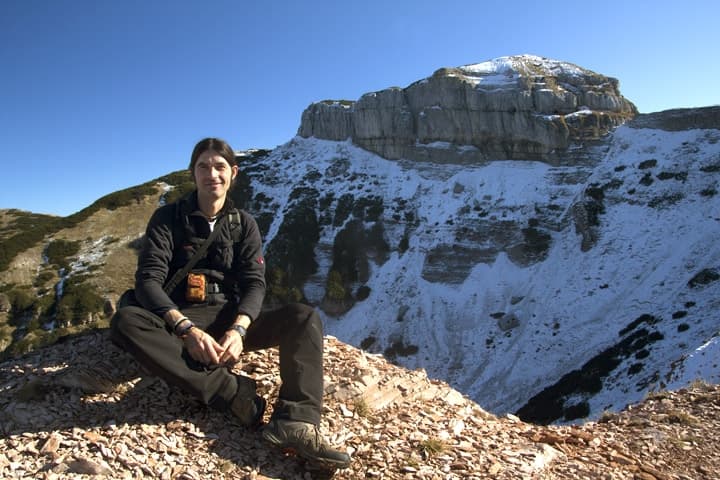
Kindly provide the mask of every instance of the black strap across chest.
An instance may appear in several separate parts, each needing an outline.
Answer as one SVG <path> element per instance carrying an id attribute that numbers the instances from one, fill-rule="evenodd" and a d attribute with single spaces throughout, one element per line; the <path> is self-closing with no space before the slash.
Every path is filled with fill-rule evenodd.
<path id="1" fill-rule="evenodd" d="M 228 216 L 223 216 L 216 224 L 207 238 L 181 270 L 177 270 L 163 288 L 169 296 L 177 286 L 190 271 L 200 259 L 204 257 L 209 247 L 219 234 L 224 224 L 227 220 Z"/>

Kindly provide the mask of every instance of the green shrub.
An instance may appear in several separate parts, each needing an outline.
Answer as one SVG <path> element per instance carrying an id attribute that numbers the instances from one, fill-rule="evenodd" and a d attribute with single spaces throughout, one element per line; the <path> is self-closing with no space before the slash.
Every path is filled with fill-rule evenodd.
<path id="1" fill-rule="evenodd" d="M 377 339 L 377 338 L 373 336 L 369 336 L 362 340 L 360 344 L 360 348 L 364 350 L 367 350 L 376 343 Z"/>
<path id="2" fill-rule="evenodd" d="M 56 277 L 55 273 L 46 270 L 40 273 L 35 279 L 33 283 L 35 287 L 42 287 L 48 282 L 52 280 Z"/>
<path id="3" fill-rule="evenodd" d="M 687 283 L 690 288 L 694 288 L 706 285 L 716 281 L 720 279 L 720 270 L 713 268 L 705 268 L 693 276 Z"/>
<path id="4" fill-rule="evenodd" d="M 367 285 L 363 285 L 358 288 L 358 289 L 355 296 L 356 300 L 361 301 L 365 300 L 370 296 L 371 290 Z"/>
<path id="5" fill-rule="evenodd" d="M 370 196 L 368 197 L 360 197 L 355 203 L 353 209 L 353 214 L 356 218 L 361 219 L 367 222 L 375 222 L 379 220 L 384 211 L 383 198 L 379 196 Z"/>
<path id="6" fill-rule="evenodd" d="M 0 323 L 0 351 L 4 350 L 6 347 L 10 345 L 12 341 L 12 336 L 15 329 L 9 325 L 5 323 Z"/>
<path id="7" fill-rule="evenodd" d="M 650 160 L 645 160 L 640 163 L 638 167 L 640 169 L 646 169 L 653 168 L 658 165 L 657 164 L 657 160 L 655 159 L 648 159 Z"/>
<path id="8" fill-rule="evenodd" d="M 335 215 L 333 221 L 333 226 L 339 226 L 343 224 L 351 214 L 353 210 L 354 203 L 354 199 L 353 195 L 349 194 L 344 194 L 338 199 L 337 204 L 335 210 Z"/>
<path id="9" fill-rule="evenodd" d="M 40 318 L 44 318 L 49 319 L 54 311 L 55 305 L 55 298 L 54 294 L 45 294 L 47 295 L 38 296 L 34 301 L 33 307 L 37 313 Z"/>
<path id="10" fill-rule="evenodd" d="M 405 344 L 403 340 L 395 340 L 390 346 L 385 349 L 383 353 L 388 359 L 393 360 L 400 356 L 404 357 L 417 354 L 419 347 L 415 345 L 409 344 Z"/>
<path id="11" fill-rule="evenodd" d="M 649 173 L 645 173 L 644 175 L 639 182 L 642 185 L 646 186 L 650 186 L 654 181 L 652 175 Z"/>
<path id="12" fill-rule="evenodd" d="M 265 238 L 275 217 L 275 213 L 271 213 L 261 213 L 254 216 L 262 237 Z"/>
<path id="13" fill-rule="evenodd" d="M 195 186 L 191 176 L 189 170 L 185 169 L 184 170 L 176 171 L 167 175 L 158 178 L 157 181 L 165 183 L 174 187 L 164 194 L 164 203 L 172 203 L 191 191 L 194 190 Z"/>
<path id="14" fill-rule="evenodd" d="M 707 165 L 704 166 L 700 168 L 700 171 L 707 173 L 713 173 L 720 172 L 720 162 L 715 162 L 715 163 Z"/>
<path id="15" fill-rule="evenodd" d="M 106 195 L 84 209 L 67 217 L 58 217 L 28 213 L 17 212 L 15 220 L 4 227 L 3 231 L 9 232 L 16 231 L 18 232 L 0 241 L 0 272 L 7 270 L 11 262 L 19 253 L 39 244 L 46 237 L 55 233 L 64 228 L 71 228 L 90 217 L 94 213 L 104 208 L 110 210 L 140 202 L 144 196 L 157 194 L 156 180 Z"/>
<path id="16" fill-rule="evenodd" d="M 91 284 L 84 282 L 82 278 L 77 278 L 72 277 L 65 282 L 63 294 L 56 306 L 55 313 L 58 326 L 67 327 L 73 325 L 81 325 L 86 323 L 89 316 L 103 311 L 104 303 L 104 299 L 97 294 L 94 287 Z"/>
<path id="17" fill-rule="evenodd" d="M 46 235 L 52 234 L 62 228 L 62 220 L 57 218 L 52 217 L 24 227 L 19 227 L 19 232 L 3 240 L 0 240 L 0 272 L 8 269 L 12 260 L 21 252 L 36 245 L 44 239 Z"/>
<path id="18" fill-rule="evenodd" d="M 340 273 L 332 269 L 329 274 L 327 280 L 327 284 L 326 297 L 334 301 L 341 301 L 345 299 L 348 295 L 347 291 L 343 285 L 343 281 L 342 277 Z"/>
<path id="19" fill-rule="evenodd" d="M 69 269 L 69 258 L 77 254 L 80 249 L 80 241 L 67 241 L 69 240 L 58 239 L 50 242 L 46 248 L 45 254 L 49 264 L 54 265 L 60 268 Z"/>
<path id="20" fill-rule="evenodd" d="M 336 235 L 333 246 L 333 261 L 331 269 L 336 272 L 341 276 L 343 284 L 348 284 L 360 280 L 365 282 L 369 269 L 367 258 L 365 252 L 366 245 L 365 240 L 365 233 L 363 225 L 359 220 L 352 220 L 346 224 L 345 228 Z"/>
<path id="21" fill-rule="evenodd" d="M 187 183 L 193 183 L 192 177 L 188 169 L 182 169 L 184 170 L 179 170 L 158 178 L 157 181 L 166 183 L 175 187 L 182 184 Z"/>
<path id="22" fill-rule="evenodd" d="M 521 230 L 524 238 L 525 252 L 530 259 L 537 260 L 542 260 L 546 257 L 549 250 L 552 238 L 551 236 L 544 231 L 531 226 Z"/>
<path id="23" fill-rule="evenodd" d="M 564 420 L 569 421 L 576 420 L 582 418 L 586 418 L 590 413 L 590 409 L 589 405 L 587 401 L 581 401 L 580 403 L 564 408 Z"/>
<path id="24" fill-rule="evenodd" d="M 648 206 L 652 208 L 661 209 L 671 206 L 677 203 L 683 199 L 684 195 L 679 192 L 674 193 L 669 193 L 661 196 L 657 196 L 652 199 L 648 202 Z"/>
<path id="25" fill-rule="evenodd" d="M 363 397 L 358 397 L 354 402 L 354 412 L 359 416 L 364 418 L 367 417 L 371 417 L 372 411 Z"/>
<path id="26" fill-rule="evenodd" d="M 35 299 L 34 295 L 31 294 L 32 290 L 30 287 L 18 287 L 11 290 L 6 293 L 11 306 L 11 314 L 14 315 L 20 314 L 29 310 L 34 305 Z"/>
<path id="27" fill-rule="evenodd" d="M 250 203 L 250 202 L 253 197 L 253 190 L 250 179 L 246 173 L 242 170 L 240 170 L 237 175 L 233 186 L 229 193 L 229 196 L 236 208 L 246 209 Z"/>
<path id="28" fill-rule="evenodd" d="M 401 238 L 401 239 L 398 246 L 398 250 L 401 254 L 408 250 L 409 246 L 409 237 L 407 233 Z"/>
<path id="29" fill-rule="evenodd" d="M 173 203 L 182 197 L 190 192 L 195 189 L 194 183 L 188 182 L 176 186 L 171 190 L 166 193 L 164 197 L 164 202 L 167 204 Z"/>
<path id="30" fill-rule="evenodd" d="M 442 440 L 434 438 L 430 438 L 419 443 L 421 450 L 425 455 L 429 456 L 433 456 L 442 453 L 448 447 Z"/>
<path id="31" fill-rule="evenodd" d="M 298 287 L 292 286 L 288 284 L 286 272 L 282 268 L 276 267 L 271 267 L 266 272 L 266 288 L 265 303 L 269 305 L 301 302 L 304 298 L 304 296 Z"/>
<path id="32" fill-rule="evenodd" d="M 675 174 L 672 172 L 663 171 L 658 174 L 657 173 L 657 178 L 662 181 L 668 180 L 674 178 Z"/>
<path id="33" fill-rule="evenodd" d="M 0 352 L 0 359 L 16 357 L 55 343 L 61 338 L 76 335 L 85 331 L 95 329 L 108 328 L 108 321 L 98 321 L 82 326 L 77 326 L 61 327 L 50 330 L 37 329 L 27 332 L 24 336 L 7 347 L 4 351 Z M 2 338 L 2 327 L 0 327 L 0 338 Z"/>
<path id="34" fill-rule="evenodd" d="M 39 332 L 28 332 L 22 339 L 15 341 L 4 351 L 4 355 L 12 357 L 26 354 L 34 349 L 46 344 L 44 340 L 44 335 Z"/>
<path id="35" fill-rule="evenodd" d="M 140 203 L 145 196 L 153 195 L 157 193 L 156 181 L 152 181 L 140 185 L 114 192 L 102 197 L 85 209 L 70 217 L 79 216 L 84 220 L 97 211 L 103 208 L 111 211 L 121 207 L 130 205 L 134 203 Z"/>
<path id="36" fill-rule="evenodd" d="M 266 252 L 267 272 L 283 271 L 280 291 L 287 289 L 287 293 L 295 296 L 294 290 L 299 293 L 307 278 L 318 270 L 314 250 L 320 236 L 320 228 L 316 212 L 318 193 L 316 189 L 300 188 L 290 193 L 293 200 L 285 213 L 283 222 L 278 230 L 278 234 L 274 238 L 269 245 Z M 266 272 L 266 279 L 269 284 L 278 284 L 277 279 L 267 277 Z"/>

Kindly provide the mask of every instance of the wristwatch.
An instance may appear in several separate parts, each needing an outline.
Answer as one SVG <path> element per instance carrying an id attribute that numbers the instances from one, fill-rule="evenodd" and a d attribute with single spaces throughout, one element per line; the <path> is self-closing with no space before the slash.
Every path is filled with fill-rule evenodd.
<path id="1" fill-rule="evenodd" d="M 232 325 L 229 330 L 233 330 L 239 333 L 241 337 L 245 338 L 247 331 L 244 327 L 240 325 L 235 324 L 237 325 Z"/>
<path id="2" fill-rule="evenodd" d="M 180 329 L 175 331 L 176 336 L 184 340 L 192 329 L 196 327 L 195 326 L 191 321 L 188 321 L 188 324 Z"/>

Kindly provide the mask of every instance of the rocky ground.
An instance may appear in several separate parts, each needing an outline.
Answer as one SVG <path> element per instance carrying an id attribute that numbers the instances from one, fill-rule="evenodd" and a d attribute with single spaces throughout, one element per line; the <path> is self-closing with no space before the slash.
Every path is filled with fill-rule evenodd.
<path id="1" fill-rule="evenodd" d="M 429 380 L 423 371 L 408 371 L 328 337 L 326 341 L 326 402 L 322 429 L 333 444 L 344 446 L 353 457 L 352 467 L 334 473 L 336 479 L 646 479 L 720 479 L 720 387 L 699 383 L 681 391 L 652 393 L 644 402 L 619 413 L 608 413 L 599 421 L 576 426 L 538 426 L 522 422 L 514 416 L 495 417 L 442 382 Z M 332 474 L 309 470 L 303 462 L 263 444 L 258 433 L 240 428 L 229 415 L 209 410 L 190 397 L 156 379 L 143 377 L 132 359 L 108 342 L 106 331 L 96 331 L 0 364 L 0 478 L 60 479 L 64 478 L 257 479 L 307 479 L 328 477 Z M 255 378 L 263 395 L 272 403 L 279 386 L 276 350 L 247 354 L 241 371 Z"/>

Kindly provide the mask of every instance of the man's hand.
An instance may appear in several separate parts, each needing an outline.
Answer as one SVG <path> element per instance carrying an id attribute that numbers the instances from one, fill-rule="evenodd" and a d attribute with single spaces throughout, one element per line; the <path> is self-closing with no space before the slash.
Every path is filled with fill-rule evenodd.
<path id="1" fill-rule="evenodd" d="M 195 327 L 190 330 L 184 340 L 185 347 L 192 358 L 201 363 L 207 365 L 215 365 L 221 363 L 220 359 L 226 349 L 216 342 L 214 338 L 200 329 Z"/>
<path id="2" fill-rule="evenodd" d="M 244 349 L 243 337 L 235 330 L 228 330 L 222 338 L 221 338 L 219 346 L 224 349 L 224 350 L 219 359 L 219 363 L 227 365 L 234 365 L 239 362 L 242 353 Z"/>

